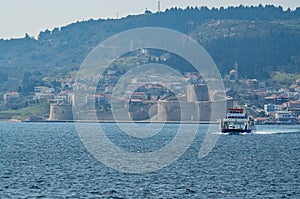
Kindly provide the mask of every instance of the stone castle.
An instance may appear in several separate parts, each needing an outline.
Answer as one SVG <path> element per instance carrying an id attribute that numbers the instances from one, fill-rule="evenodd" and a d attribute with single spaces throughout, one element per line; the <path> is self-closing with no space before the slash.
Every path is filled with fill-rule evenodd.
<path id="1" fill-rule="evenodd" d="M 187 121 L 185 122 L 194 121 L 215 121 L 224 117 L 224 113 L 222 112 L 212 114 L 212 106 L 214 106 L 215 110 L 219 110 L 218 107 L 225 107 L 226 109 L 233 106 L 233 100 L 229 98 L 219 100 L 216 93 L 209 92 L 207 86 L 204 84 L 197 84 L 193 85 L 188 85 L 186 95 L 183 99 L 163 100 L 159 100 L 155 102 L 142 102 L 134 103 L 129 101 L 128 106 L 123 109 L 116 112 L 107 111 L 105 112 L 100 112 L 95 110 L 81 111 L 85 113 L 73 118 L 80 118 L 80 120 L 95 120 L 94 114 L 98 121 L 113 121 L 115 120 L 120 121 L 146 121 L 148 120 L 160 122 L 167 121 Z M 72 121 L 73 119 L 72 105 L 66 104 L 50 104 L 50 112 L 49 121 Z"/>

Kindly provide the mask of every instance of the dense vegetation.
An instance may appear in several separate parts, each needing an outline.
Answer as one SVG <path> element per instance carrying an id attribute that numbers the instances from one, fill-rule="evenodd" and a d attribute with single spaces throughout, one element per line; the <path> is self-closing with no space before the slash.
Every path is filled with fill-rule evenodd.
<path id="1" fill-rule="evenodd" d="M 239 76 L 245 78 L 255 78 L 262 79 L 270 77 L 274 71 L 281 71 L 289 73 L 300 73 L 300 7 L 293 11 L 289 10 L 284 11 L 281 7 L 267 6 L 261 6 L 255 7 L 246 7 L 242 6 L 216 9 L 210 9 L 206 7 L 181 9 L 175 8 L 169 9 L 164 12 L 152 14 L 151 12 L 136 16 L 130 16 L 116 20 L 111 19 L 105 20 L 92 20 L 74 23 L 61 28 L 56 28 L 51 31 L 47 30 L 41 32 L 36 40 L 26 34 L 24 38 L 20 39 L 0 40 L 0 90 L 23 90 L 23 92 L 30 92 L 32 88 L 31 84 L 43 84 L 42 77 L 55 77 L 60 74 L 64 74 L 70 71 L 78 69 L 86 55 L 100 42 L 112 35 L 132 28 L 152 26 L 170 28 L 189 35 L 203 45 L 215 61 L 222 74 L 228 74 L 236 61 L 239 65 Z"/>

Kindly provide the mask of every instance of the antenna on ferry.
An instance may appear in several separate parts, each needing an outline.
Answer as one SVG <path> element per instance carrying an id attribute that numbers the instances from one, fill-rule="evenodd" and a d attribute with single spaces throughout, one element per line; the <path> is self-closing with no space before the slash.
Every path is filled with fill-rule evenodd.
<path id="1" fill-rule="evenodd" d="M 233 106 L 233 108 L 238 108 L 238 104 L 237 101 L 234 101 Z"/>

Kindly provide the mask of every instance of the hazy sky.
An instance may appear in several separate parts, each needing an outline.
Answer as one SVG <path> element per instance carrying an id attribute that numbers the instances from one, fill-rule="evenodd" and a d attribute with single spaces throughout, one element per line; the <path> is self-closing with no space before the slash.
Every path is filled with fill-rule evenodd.
<path id="1" fill-rule="evenodd" d="M 146 7 L 153 12 L 157 12 L 158 0 L 0 0 L 0 38 L 9 38 L 24 37 L 25 33 L 36 37 L 40 31 L 47 29 L 51 30 L 55 27 L 60 27 L 73 22 L 91 19 L 108 18 L 117 18 L 117 12 L 119 17 L 126 16 L 132 14 L 139 14 L 144 12 Z M 300 0 L 276 0 L 270 1 L 264 0 L 260 1 L 256 0 L 161 0 L 161 10 L 163 11 L 167 8 L 178 6 L 176 7 L 198 6 L 218 7 L 223 6 L 225 7 L 243 4 L 244 5 L 257 5 L 260 3 L 264 5 L 267 4 L 280 5 L 285 9 L 289 7 L 293 10 L 300 5 Z"/>

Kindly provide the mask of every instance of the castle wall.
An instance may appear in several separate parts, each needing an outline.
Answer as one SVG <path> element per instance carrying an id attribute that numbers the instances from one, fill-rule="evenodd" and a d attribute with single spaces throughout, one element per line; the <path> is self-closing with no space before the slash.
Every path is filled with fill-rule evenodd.
<path id="1" fill-rule="evenodd" d="M 174 102 L 160 101 L 158 104 L 158 120 L 165 121 L 198 121 L 200 118 L 199 113 L 199 109 L 194 102 Z"/>
<path id="2" fill-rule="evenodd" d="M 187 88 L 187 100 L 188 102 L 203 101 L 209 101 L 209 94 L 207 86 L 203 84 L 199 84 L 195 85 L 188 85 Z"/>
<path id="3" fill-rule="evenodd" d="M 157 115 L 158 108 L 157 107 L 157 102 L 131 102 L 129 106 L 129 114 L 131 119 L 134 120 L 147 120 Z"/>
<path id="4" fill-rule="evenodd" d="M 176 102 L 160 101 L 158 104 L 158 120 L 163 121 L 215 121 L 225 117 L 226 112 L 229 107 L 232 107 L 233 101 L 232 99 L 225 99 L 227 100 L 212 101 L 214 102 L 209 101 L 193 102 Z"/>

